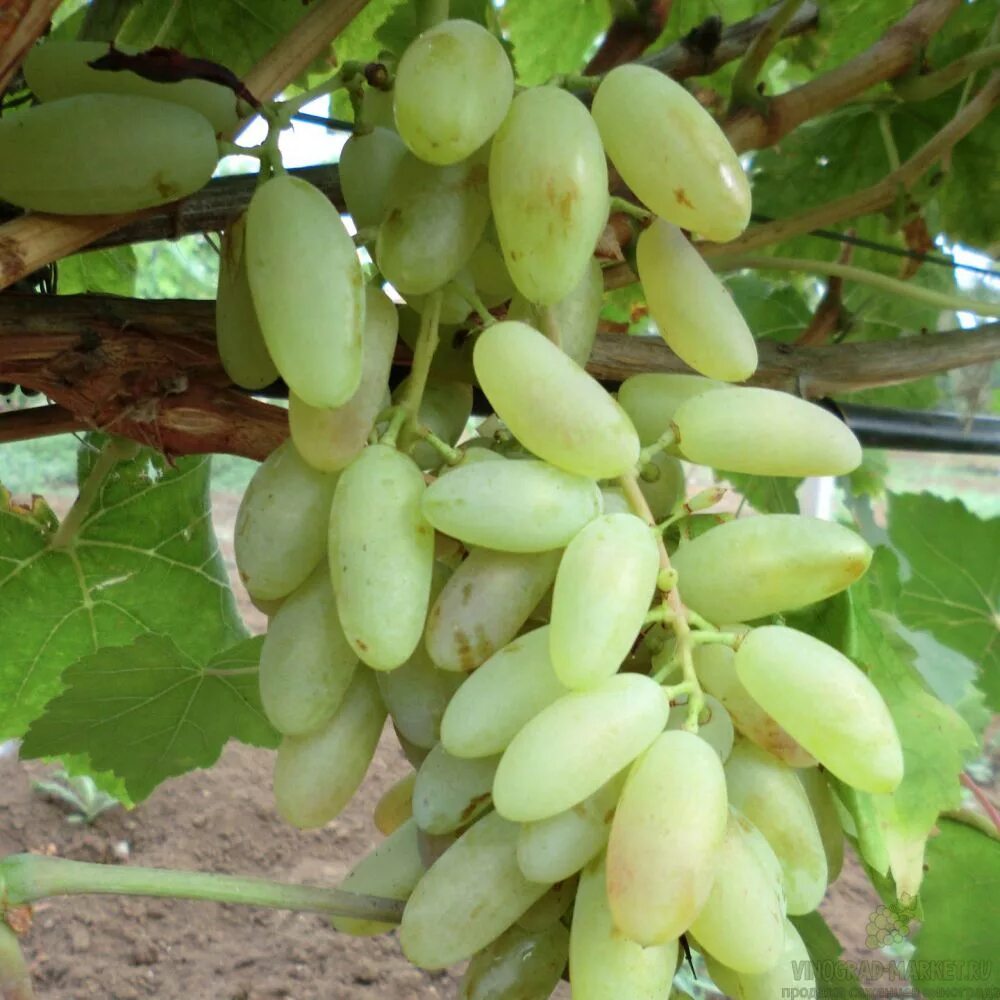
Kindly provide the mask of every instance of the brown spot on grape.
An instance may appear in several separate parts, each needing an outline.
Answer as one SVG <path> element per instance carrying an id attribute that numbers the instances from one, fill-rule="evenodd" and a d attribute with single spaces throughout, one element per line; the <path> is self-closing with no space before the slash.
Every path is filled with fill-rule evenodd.
<path id="1" fill-rule="evenodd" d="M 613 820 L 615 813 L 614 806 L 613 808 L 608 809 L 604 816 L 603 821 L 605 825 L 610 825 Z"/>
<path id="2" fill-rule="evenodd" d="M 467 604 L 471 599 L 473 592 L 473 587 L 471 582 L 466 582 L 462 588 L 461 595 L 463 604 Z"/>
<path id="3" fill-rule="evenodd" d="M 674 196 L 677 203 L 693 210 L 694 206 L 689 200 L 683 187 L 680 187 L 674 190 Z"/>
<path id="4" fill-rule="evenodd" d="M 362 640 L 356 638 L 355 644 L 358 649 L 363 652 L 367 652 L 369 648 L 367 644 Z"/>
<path id="5" fill-rule="evenodd" d="M 153 184 L 156 188 L 160 196 L 166 200 L 172 200 L 177 197 L 178 193 L 176 186 L 168 181 L 160 172 L 153 176 Z"/>

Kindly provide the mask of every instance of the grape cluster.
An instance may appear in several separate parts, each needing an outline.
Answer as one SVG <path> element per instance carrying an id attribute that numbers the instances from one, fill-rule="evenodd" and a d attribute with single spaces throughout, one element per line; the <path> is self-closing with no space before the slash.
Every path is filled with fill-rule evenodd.
<path id="1" fill-rule="evenodd" d="M 374 818 L 385 839 L 346 876 L 344 889 L 406 902 L 399 937 L 408 959 L 429 970 L 470 959 L 462 990 L 467 999 L 547 997 L 567 967 L 576 1000 L 666 997 L 678 964 L 681 938 L 702 953 L 716 983 L 740 1000 L 771 1000 L 797 985 L 795 966 L 809 957 L 789 917 L 813 911 L 842 864 L 844 814 L 828 776 L 866 792 L 890 793 L 902 779 L 902 749 L 887 707 L 866 675 L 832 646 L 782 623 L 781 615 L 840 593 L 865 572 L 872 552 L 854 532 L 836 523 L 779 514 L 729 520 L 703 513 L 720 500 L 718 489 L 685 498 L 682 461 L 760 476 L 844 475 L 860 463 L 859 442 L 833 415 L 787 394 L 740 386 L 757 368 L 755 341 L 729 295 L 684 232 L 725 242 L 749 221 L 750 187 L 718 124 L 683 87 L 648 67 L 622 65 L 601 79 L 590 108 L 552 84 L 518 91 L 502 44 L 480 25 L 454 19 L 420 34 L 396 65 L 391 95 L 368 89 L 339 167 L 345 201 L 380 278 L 369 282 L 342 218 L 318 190 L 268 161 L 247 211 L 225 233 L 216 312 L 220 356 L 232 379 L 253 390 L 282 377 L 290 388 L 290 438 L 258 468 L 236 520 L 236 560 L 249 593 L 270 619 L 258 673 L 263 710 L 283 736 L 273 772 L 277 811 L 294 826 L 321 827 L 341 812 L 363 780 L 388 716 L 413 772 L 383 795 Z M 634 257 L 651 315 L 667 343 L 698 375 L 637 374 L 613 398 L 586 370 L 603 300 L 602 270 L 593 253 L 610 215 L 607 160 L 649 210 Z M 69 115 L 103 115 L 108 101 L 164 101 L 133 92 L 61 96 L 2 127 L 50 133 Z M 57 198 L 48 178 L 18 169 L 21 184 L 53 196 L 19 203 L 64 212 L 92 177 Z M 138 119 L 162 133 L 207 116 L 180 103 Z M 398 338 L 413 348 L 413 374 L 391 394 L 388 379 Z M 204 173 L 194 127 L 181 142 L 185 190 Z M 467 437 L 475 384 L 495 411 Z M 364 935 L 390 930 L 386 923 L 335 918 L 339 930 Z M 150 181 L 140 160 L 127 197 Z M 107 181 L 98 210 L 118 211 Z"/>

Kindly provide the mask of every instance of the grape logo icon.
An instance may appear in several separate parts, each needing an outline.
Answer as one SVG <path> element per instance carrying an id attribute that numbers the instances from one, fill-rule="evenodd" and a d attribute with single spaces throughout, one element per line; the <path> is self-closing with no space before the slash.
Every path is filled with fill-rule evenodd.
<path id="1" fill-rule="evenodd" d="M 866 925 L 866 946 L 870 949 L 883 948 L 901 944 L 907 936 L 910 925 L 915 916 L 914 899 L 905 893 L 895 905 L 881 905 L 872 912 Z"/>

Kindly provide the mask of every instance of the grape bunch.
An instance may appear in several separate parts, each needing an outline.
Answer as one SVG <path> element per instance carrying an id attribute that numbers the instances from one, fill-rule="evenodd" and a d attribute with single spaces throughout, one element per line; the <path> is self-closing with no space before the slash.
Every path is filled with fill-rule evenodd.
<path id="1" fill-rule="evenodd" d="M 868 677 L 835 648 L 784 623 L 784 614 L 841 593 L 867 570 L 871 549 L 841 524 L 781 513 L 728 520 L 706 512 L 721 499 L 717 488 L 685 497 L 683 461 L 758 476 L 845 475 L 861 462 L 860 444 L 835 415 L 787 394 L 743 385 L 758 365 L 754 338 L 731 298 L 686 235 L 726 242 L 749 222 L 750 185 L 715 119 L 680 85 L 649 67 L 622 65 L 601 78 L 590 107 L 556 84 L 518 90 L 501 42 L 476 23 L 449 19 L 418 35 L 394 67 L 389 90 L 369 86 L 356 101 L 357 129 L 342 151 L 340 179 L 357 238 L 322 193 L 266 156 L 249 209 L 224 234 L 217 303 L 218 352 L 231 379 L 252 391 L 281 377 L 289 387 L 290 438 L 258 468 L 237 515 L 236 558 L 247 591 L 270 619 L 259 668 L 261 704 L 283 739 L 275 759 L 274 790 L 278 813 L 295 827 L 321 827 L 339 814 L 363 781 L 388 718 L 413 771 L 383 795 L 374 818 L 385 839 L 348 874 L 342 888 L 405 903 L 399 941 L 411 962 L 430 970 L 469 960 L 461 994 L 469 1000 L 546 998 L 567 971 L 576 1000 L 667 997 L 685 945 L 701 953 L 717 984 L 738 1000 L 773 1000 L 792 987 L 807 950 L 789 917 L 814 911 L 842 863 L 845 815 L 829 778 L 870 793 L 890 793 L 903 778 L 902 747 L 887 707 Z M 218 152 L 207 110 L 134 92 L 62 94 L 0 126 L 0 154 L 23 148 L 26 129 L 58 146 L 61 123 L 110 115 L 142 125 L 113 139 L 118 158 L 58 189 L 27 152 L 0 180 L 0 195 L 35 209 L 71 211 L 86 187 L 97 212 L 153 204 L 152 146 L 171 140 L 155 157 L 165 200 L 203 184 Z M 636 374 L 613 396 L 586 371 L 603 301 L 602 267 L 593 254 L 611 210 L 608 162 L 645 208 L 634 260 L 652 318 L 670 348 L 698 374 Z M 392 392 L 389 375 L 399 339 L 413 350 L 412 374 Z M 388 922 L 335 918 L 338 930 L 359 936 L 390 931 Z M 475 385 L 494 411 L 469 435 Z M 366 272 L 355 243 L 375 262 Z"/>

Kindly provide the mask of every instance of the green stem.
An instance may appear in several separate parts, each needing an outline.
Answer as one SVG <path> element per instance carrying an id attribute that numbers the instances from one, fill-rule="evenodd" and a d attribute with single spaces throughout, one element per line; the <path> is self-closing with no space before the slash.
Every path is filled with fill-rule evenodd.
<path id="1" fill-rule="evenodd" d="M 71 545 L 99 496 L 105 479 L 118 462 L 134 455 L 137 447 L 133 442 L 110 438 L 104 444 L 80 489 L 76 500 L 51 539 L 50 546 L 54 549 L 66 548 Z"/>
<path id="2" fill-rule="evenodd" d="M 440 453 L 448 464 L 453 465 L 459 464 L 464 459 L 464 454 L 437 436 L 428 426 L 419 425 L 414 428 L 414 433 L 428 443 Z"/>
<path id="3" fill-rule="evenodd" d="M 744 269 L 775 270 L 827 275 L 871 286 L 886 292 L 948 310 L 969 312 L 979 316 L 996 316 L 999 306 L 960 295 L 938 292 L 854 266 L 828 261 L 748 254 L 743 255 L 711 257 L 710 262 L 713 269 L 725 271 Z"/>
<path id="4" fill-rule="evenodd" d="M 442 294 L 440 289 L 429 294 L 423 304 L 420 329 L 415 347 L 411 371 L 404 396 L 400 403 L 400 407 L 410 422 L 415 422 L 417 417 L 426 385 L 432 360 L 439 344 L 439 322 Z"/>
<path id="5" fill-rule="evenodd" d="M 671 425 L 658 439 L 640 451 L 640 453 L 637 465 L 640 470 L 649 465 L 654 457 L 676 443 L 677 439 L 673 425 Z"/>
<path id="6" fill-rule="evenodd" d="M 400 901 L 362 895 L 338 889 L 303 886 L 237 876 L 141 867 L 126 867 L 82 862 L 30 854 L 11 855 L 0 863 L 0 899 L 6 907 L 28 904 L 53 896 L 91 894 L 134 895 L 202 900 L 319 913 L 332 917 L 371 920 L 395 924 L 400 921 L 404 904 Z"/>
<path id="7" fill-rule="evenodd" d="M 687 613 L 689 622 L 693 628 L 701 630 L 712 631 L 717 631 L 716 627 L 706 619 L 701 616 L 688 607 Z"/>
<path id="8" fill-rule="evenodd" d="M 317 85 L 296 96 L 280 102 L 275 102 L 273 107 L 283 127 L 287 127 L 295 114 L 312 101 L 341 89 L 352 86 L 359 78 L 363 80 L 363 64 L 356 61 L 348 61 L 338 71 Z"/>
<path id="9" fill-rule="evenodd" d="M 417 31 L 421 33 L 441 22 L 447 20 L 449 15 L 449 0 L 414 0 Z"/>
<path id="10" fill-rule="evenodd" d="M 694 645 L 715 644 L 720 644 L 734 647 L 739 643 L 741 636 L 735 633 L 722 632 L 716 631 L 702 631 L 692 632 L 691 641 Z"/>
<path id="11" fill-rule="evenodd" d="M 780 8 L 763 29 L 754 39 L 745 53 L 734 75 L 731 90 L 730 111 L 745 106 L 759 104 L 762 99 L 757 90 L 757 80 L 772 50 L 798 9 L 802 5 L 802 0 L 784 0 Z"/>
<path id="12" fill-rule="evenodd" d="M 604 79 L 605 74 L 585 75 L 568 73 L 555 76 L 548 81 L 547 85 L 554 86 L 573 91 L 582 91 L 592 93 L 596 91 Z"/>
<path id="13" fill-rule="evenodd" d="M 624 214 L 643 222 L 648 222 L 653 218 L 653 214 L 648 210 L 624 198 L 613 195 L 610 199 L 610 205 L 609 214 L 620 213 Z"/>
<path id="14" fill-rule="evenodd" d="M 692 652 L 693 647 L 692 632 L 688 622 L 687 610 L 683 603 L 678 587 L 674 585 L 662 595 L 662 603 L 676 639 L 676 655 L 681 663 L 684 687 L 689 696 L 688 711 L 684 726 L 688 731 L 698 732 L 698 719 L 704 704 L 704 696 L 694 668 Z M 618 482 L 635 514 L 653 529 L 659 555 L 660 575 L 666 574 L 672 576 L 672 567 L 662 536 L 656 529 L 656 522 L 634 474 L 620 477 Z"/>
<path id="15" fill-rule="evenodd" d="M 922 76 L 915 76 L 893 83 L 893 89 L 898 97 L 907 102 L 918 102 L 931 99 L 961 83 L 969 76 L 977 71 L 1000 63 L 1000 45 L 993 44 L 966 54 L 939 70 Z"/>
<path id="16" fill-rule="evenodd" d="M 880 132 L 886 152 L 890 167 L 892 171 L 898 170 L 901 164 L 900 158 L 892 130 L 890 116 L 886 111 L 876 113 Z"/>

